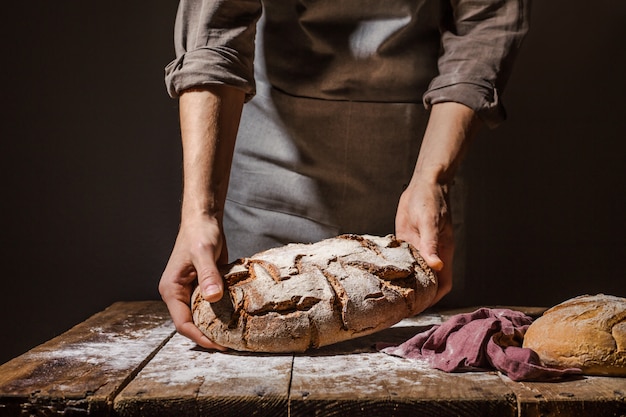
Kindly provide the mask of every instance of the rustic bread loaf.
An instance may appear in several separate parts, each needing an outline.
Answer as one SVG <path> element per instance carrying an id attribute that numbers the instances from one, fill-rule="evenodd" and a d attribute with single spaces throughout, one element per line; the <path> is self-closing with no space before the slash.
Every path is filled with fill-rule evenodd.
<path id="1" fill-rule="evenodd" d="M 205 302 L 197 288 L 192 297 L 193 321 L 208 338 L 223 346 L 242 351 L 273 352 L 299 352 L 370 334 L 388 327 L 407 317 L 423 311 L 433 300 L 437 287 L 436 276 L 411 244 L 396 239 L 391 235 L 383 237 L 352 235 L 343 235 L 311 244 L 292 244 L 268 250 L 230 264 L 223 274 L 226 287 L 224 298 L 216 303 Z"/>
<path id="2" fill-rule="evenodd" d="M 626 376 L 626 299 L 609 295 L 599 294 L 594 296 L 584 295 L 566 301 L 548 310 L 529 327 L 525 335 L 523 346 L 535 350 L 545 364 L 564 368 L 571 367 L 581 368 L 586 375 L 615 375 Z"/>

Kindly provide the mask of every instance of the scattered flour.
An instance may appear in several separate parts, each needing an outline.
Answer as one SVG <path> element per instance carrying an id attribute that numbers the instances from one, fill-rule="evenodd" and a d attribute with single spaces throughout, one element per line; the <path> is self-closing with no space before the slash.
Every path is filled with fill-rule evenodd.
<path id="1" fill-rule="evenodd" d="M 168 337 L 172 334 L 173 330 L 171 322 L 167 322 L 159 326 L 153 328 L 134 330 L 128 330 L 121 333 L 110 332 L 100 327 L 94 327 L 89 330 L 90 336 L 83 341 L 63 343 L 48 349 L 44 348 L 30 353 L 38 360 L 51 361 L 85 363 L 99 367 L 104 371 L 118 371 L 132 369 L 137 366 Z"/>
<path id="2" fill-rule="evenodd" d="M 441 324 L 443 321 L 440 315 L 436 314 L 428 314 L 424 313 L 416 316 L 410 317 L 402 320 L 396 324 L 392 326 L 392 328 L 405 327 L 422 327 Z"/>
<path id="3" fill-rule="evenodd" d="M 135 381 L 148 380 L 153 383 L 167 385 L 188 385 L 193 382 L 209 381 L 214 384 L 228 380 L 237 380 L 249 382 L 255 380 L 276 380 L 284 377 L 291 371 L 292 355 L 269 355 L 263 356 L 256 354 L 209 352 L 197 348 L 195 344 L 177 333 L 167 344 L 137 376 Z"/>

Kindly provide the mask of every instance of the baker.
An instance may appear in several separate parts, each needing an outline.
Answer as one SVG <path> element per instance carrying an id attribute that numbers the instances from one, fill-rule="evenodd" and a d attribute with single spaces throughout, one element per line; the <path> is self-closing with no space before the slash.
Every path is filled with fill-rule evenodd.
<path id="1" fill-rule="evenodd" d="M 223 283 L 217 265 L 291 242 L 311 242 L 345 233 L 384 235 L 392 233 L 416 246 L 430 267 L 438 271 L 439 287 L 435 302 L 451 290 L 452 282 L 453 231 L 450 215 L 450 188 L 465 151 L 481 125 L 495 126 L 505 118 L 501 95 L 517 51 L 528 28 L 528 0 L 207 0 L 180 0 L 175 27 L 176 58 L 166 68 L 166 84 L 171 97 L 179 97 L 184 186 L 179 233 L 158 287 L 179 332 L 204 347 L 220 349 L 194 326 L 188 304 L 196 279 L 206 300 L 215 302 L 223 296 Z"/>

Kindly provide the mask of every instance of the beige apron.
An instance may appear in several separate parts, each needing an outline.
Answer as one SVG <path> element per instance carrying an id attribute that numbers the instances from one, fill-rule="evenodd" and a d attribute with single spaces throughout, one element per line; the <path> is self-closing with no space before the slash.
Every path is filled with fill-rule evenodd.
<path id="1" fill-rule="evenodd" d="M 225 229 L 231 258 L 248 256 L 260 250 L 292 242 L 310 242 L 344 233 L 366 233 L 380 235 L 394 233 L 394 220 L 399 197 L 411 177 L 428 116 L 421 101 L 428 84 L 436 74 L 436 62 L 439 45 L 437 27 L 420 24 L 420 13 L 437 13 L 423 5 L 415 10 L 412 6 L 418 3 L 402 0 L 397 4 L 393 15 L 387 2 L 339 2 L 344 8 L 351 3 L 354 10 L 324 6 L 322 2 L 308 1 L 309 8 L 298 16 L 284 16 L 294 11 L 275 2 L 265 2 L 264 16 L 258 26 L 255 62 L 256 95 L 244 108 L 232 170 L 225 217 Z M 291 50 L 292 42 L 280 42 L 285 33 L 298 39 L 303 48 Z M 428 15 L 428 22 L 437 21 Z"/>
<path id="2" fill-rule="evenodd" d="M 224 223 L 231 259 L 250 255 L 260 250 L 290 242 L 314 241 L 342 233 L 368 233 L 382 235 L 394 232 L 394 219 L 399 196 L 410 178 L 428 115 L 422 106 L 451 101 L 462 103 L 475 110 L 487 126 L 495 126 L 505 118 L 500 96 L 512 67 L 512 62 L 528 28 L 529 0 L 474 1 L 467 0 L 180 0 L 175 29 L 176 59 L 167 65 L 165 82 L 173 98 L 189 87 L 224 84 L 243 90 L 249 98 L 256 96 L 245 106 L 232 171 Z M 464 257 L 463 197 L 465 193 L 462 178 L 457 178 L 451 197 L 456 243 L 454 271 L 456 291 L 461 295 Z"/>

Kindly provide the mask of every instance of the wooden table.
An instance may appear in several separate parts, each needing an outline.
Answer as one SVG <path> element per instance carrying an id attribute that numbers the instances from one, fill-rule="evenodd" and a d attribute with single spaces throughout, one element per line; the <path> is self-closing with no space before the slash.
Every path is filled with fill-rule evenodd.
<path id="1" fill-rule="evenodd" d="M 273 416 L 413 416 L 559 416 L 594 417 L 626 415 L 626 378 L 592 377 L 557 383 L 516 383 L 496 372 L 478 372 L 449 374 L 428 368 L 421 362 L 389 356 L 375 351 L 371 346 L 378 341 L 400 343 L 430 325 L 439 323 L 458 311 L 428 312 L 377 334 L 304 354 L 286 355 L 206 352 L 175 332 L 164 304 L 156 301 L 116 303 L 60 336 L 0 366 L 0 416 Z M 521 309 L 531 314 L 539 310 Z"/>

